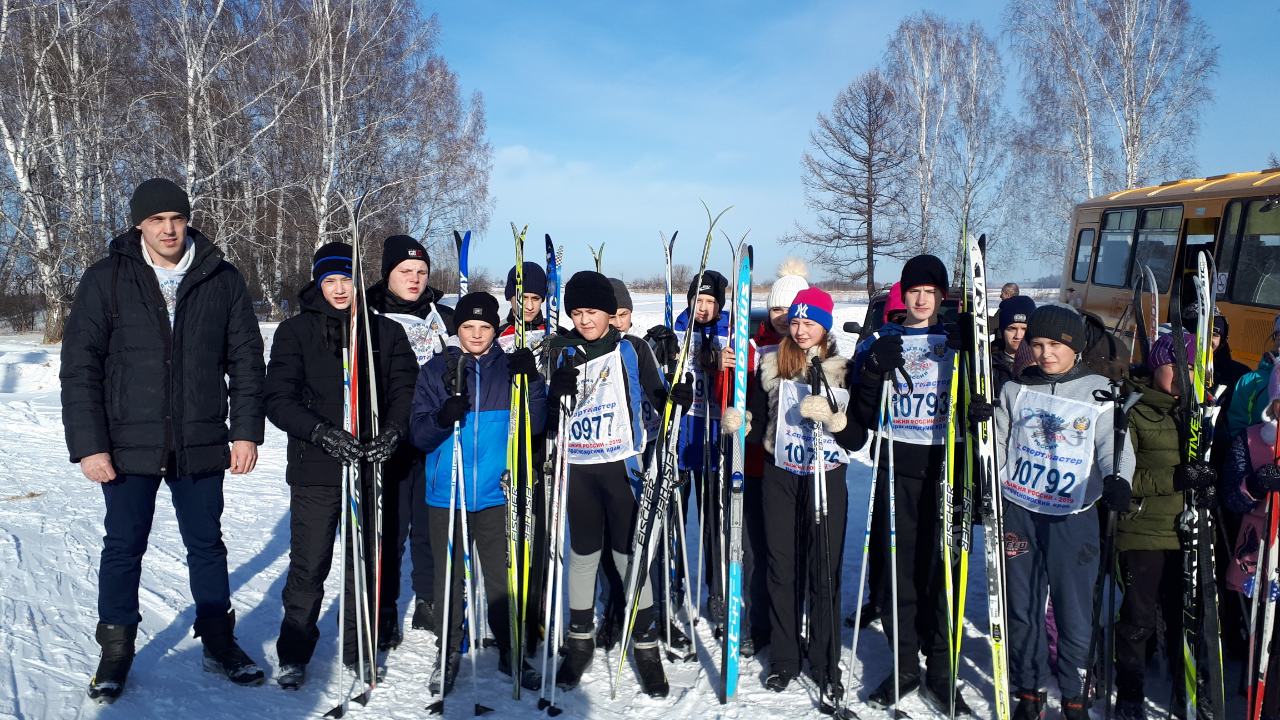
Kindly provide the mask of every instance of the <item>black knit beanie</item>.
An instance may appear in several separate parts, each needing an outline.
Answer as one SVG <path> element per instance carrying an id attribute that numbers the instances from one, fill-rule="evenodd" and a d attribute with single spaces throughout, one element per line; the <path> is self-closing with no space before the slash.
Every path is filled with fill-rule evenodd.
<path id="1" fill-rule="evenodd" d="M 469 293 L 458 300 L 454 309 L 454 326 L 459 327 L 465 322 L 475 320 L 490 324 L 496 331 L 500 325 L 498 311 L 499 305 L 497 299 L 487 292 L 477 292 Z"/>
<path id="2" fill-rule="evenodd" d="M 998 307 L 998 328 L 1002 332 L 1013 323 L 1027 323 L 1036 306 L 1033 299 L 1029 296 L 1017 295 L 1001 301 Z"/>
<path id="3" fill-rule="evenodd" d="M 1046 338 L 1069 346 L 1074 352 L 1079 353 L 1085 349 L 1086 327 L 1083 317 L 1074 309 L 1065 305 L 1054 303 L 1038 306 L 1030 316 L 1025 337 L 1027 341 L 1037 338 Z"/>
<path id="4" fill-rule="evenodd" d="M 383 280 L 387 279 L 393 270 L 402 262 L 406 260 L 420 260 L 426 262 L 430 272 L 430 259 L 426 249 L 414 238 L 408 235 L 394 235 L 388 237 L 384 240 L 381 267 Z"/>
<path id="5" fill-rule="evenodd" d="M 926 254 L 913 257 L 904 264 L 900 278 L 901 292 L 904 298 L 907 291 L 913 288 L 926 285 L 938 288 L 944 298 L 948 293 L 948 274 L 944 263 L 936 256 Z"/>
<path id="6" fill-rule="evenodd" d="M 547 278 L 543 268 L 536 263 L 526 260 L 523 264 L 523 293 L 534 294 L 544 298 L 546 292 Z M 510 300 L 515 296 L 515 269 L 514 265 L 509 271 L 507 277 L 504 297 Z"/>
<path id="7" fill-rule="evenodd" d="M 619 310 L 623 309 L 634 310 L 632 299 L 628 289 L 622 280 L 615 278 L 609 278 Z"/>
<path id="8" fill-rule="evenodd" d="M 189 219 L 191 212 L 189 197 L 183 189 L 170 180 L 162 178 L 152 178 L 141 183 L 134 191 L 129 202 L 131 222 L 137 226 L 150 216 L 166 212 L 176 212 Z"/>
<path id="9" fill-rule="evenodd" d="M 690 306 L 694 306 L 696 295 L 706 295 L 714 297 L 717 307 L 722 310 L 725 303 L 728 280 L 719 272 L 712 270 L 706 270 L 703 274 L 701 284 L 697 283 L 699 278 L 695 275 L 690 284 L 687 294 L 687 298 Z"/>
<path id="10" fill-rule="evenodd" d="M 324 245 L 315 251 L 313 258 L 312 276 L 317 285 L 323 282 L 324 278 L 330 275 L 335 274 L 352 277 L 352 248 L 349 244 L 338 242 L 332 242 Z"/>
<path id="11" fill-rule="evenodd" d="M 600 310 L 612 315 L 618 311 L 618 303 L 609 280 L 602 274 L 592 271 L 581 271 L 574 274 L 565 285 L 563 302 L 565 311 L 570 312 L 576 309 L 591 309 Z"/>

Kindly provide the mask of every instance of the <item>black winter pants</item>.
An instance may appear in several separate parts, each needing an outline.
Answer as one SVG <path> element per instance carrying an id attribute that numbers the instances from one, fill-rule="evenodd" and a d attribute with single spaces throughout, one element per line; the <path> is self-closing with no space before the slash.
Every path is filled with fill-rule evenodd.
<path id="1" fill-rule="evenodd" d="M 285 613 L 276 647 L 281 664 L 305 664 L 310 661 L 320 634 L 317 623 L 324 595 L 324 584 L 329 574 L 333 558 L 334 536 L 338 533 L 343 509 L 341 487 L 322 485 L 292 485 L 290 489 L 290 562 L 282 597 Z M 350 536 L 343 542 L 345 608 L 343 663 L 352 664 L 357 659 L 355 587 Z M 371 521 L 365 521 L 364 528 L 365 587 L 368 591 L 371 610 L 374 602 L 374 573 L 375 541 Z M 372 508 L 367 490 L 363 495 L 365 508 Z M 387 579 L 383 576 L 385 596 Z"/>
<path id="2" fill-rule="evenodd" d="M 638 508 L 638 504 L 630 483 L 625 461 L 617 461 L 603 464 L 571 465 L 569 469 L 566 516 L 570 541 L 570 551 L 568 561 L 570 624 L 582 627 L 594 626 L 596 578 L 602 552 L 615 552 L 615 567 L 625 575 L 627 568 L 619 559 L 630 555 Z M 648 630 L 653 620 L 651 585 L 648 572 L 639 575 L 641 584 L 635 630 L 640 633 Z"/>
<path id="3" fill-rule="evenodd" d="M 1166 622 L 1173 625 L 1167 629 L 1168 667 L 1175 669 L 1171 674 L 1177 680 L 1181 679 L 1180 609 L 1182 605 L 1182 580 L 1181 553 L 1177 550 L 1130 550 L 1118 554 L 1124 585 L 1124 593 L 1115 627 L 1115 678 L 1118 700 L 1144 701 L 1144 679 L 1148 645 L 1155 633 L 1161 605 L 1176 611 L 1164 614 Z"/>
<path id="4" fill-rule="evenodd" d="M 829 570 L 824 575 L 822 535 L 816 532 L 812 475 L 796 475 L 774 466 L 772 456 L 767 456 L 762 485 L 762 503 L 769 509 L 764 522 L 765 543 L 768 549 L 767 570 L 770 605 L 772 669 L 797 674 L 801 670 L 799 640 L 804 605 L 809 605 L 808 656 L 811 672 L 815 679 L 826 679 L 830 671 L 838 680 L 838 653 L 840 646 L 840 582 L 847 511 L 846 467 L 842 465 L 826 474 L 828 512 L 824 529 L 829 552 Z"/>
<path id="5" fill-rule="evenodd" d="M 106 506 L 104 543 L 100 561 L 98 604 L 99 622 L 133 626 L 140 622 L 138 594 L 142 563 L 154 517 L 156 496 L 162 480 L 168 485 L 180 532 L 186 551 L 190 585 L 198 619 L 224 616 L 231 608 L 225 545 L 221 536 L 220 519 L 223 508 L 223 472 L 179 477 L 172 471 L 168 476 L 150 475 L 118 475 L 117 479 L 101 485 Z"/>
<path id="6" fill-rule="evenodd" d="M 890 558 L 894 556 L 890 534 L 887 444 L 882 450 L 874 500 L 871 553 L 878 561 L 869 561 L 869 580 L 872 590 L 872 602 L 880 611 L 881 622 L 890 643 L 897 642 L 900 670 L 904 674 L 919 671 L 918 656 L 923 652 L 929 670 L 943 677 L 949 674 L 948 641 L 946 634 L 947 601 L 942 582 L 939 529 L 938 479 L 913 477 L 896 470 L 894 486 L 894 528 L 896 537 L 897 605 L 897 628 L 895 632 Z M 898 444 L 898 452 L 910 446 Z"/>
<path id="7" fill-rule="evenodd" d="M 396 466 L 395 492 L 386 494 L 385 517 L 397 519 L 396 545 L 395 552 L 384 551 L 383 573 L 385 578 L 382 608 L 384 612 L 396 612 L 400 586 L 400 580 L 407 539 L 411 565 L 411 586 L 417 600 L 431 602 L 434 597 L 434 559 L 432 554 L 428 521 L 429 514 L 426 499 L 425 477 L 422 453 L 415 450 L 412 461 L 406 470 L 403 465 Z"/>
<path id="8" fill-rule="evenodd" d="M 484 591 L 488 602 L 487 610 L 489 627 L 500 650 L 507 653 L 511 646 L 509 604 L 507 581 L 507 507 L 503 505 L 466 514 L 468 536 L 474 548 L 470 558 L 472 579 L 476 581 L 478 572 L 477 563 L 483 568 Z M 430 507 L 431 544 L 439 554 L 435 561 L 435 576 L 436 618 L 441 628 L 447 630 L 451 649 L 461 647 L 463 626 L 463 583 L 465 574 L 461 510 L 456 511 L 453 542 L 449 543 L 449 509 Z M 446 591 L 447 555 L 451 546 L 453 552 L 451 586 Z M 449 628 L 444 628 L 444 598 L 449 602 Z M 439 630 L 436 637 L 444 637 Z M 468 603 L 474 602 L 474 598 L 468 598 Z"/>

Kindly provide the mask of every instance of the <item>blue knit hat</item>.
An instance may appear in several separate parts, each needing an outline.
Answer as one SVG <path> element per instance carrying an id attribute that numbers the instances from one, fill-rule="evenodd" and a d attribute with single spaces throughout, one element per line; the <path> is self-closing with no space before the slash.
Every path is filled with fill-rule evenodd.
<path id="1" fill-rule="evenodd" d="M 1036 306 L 1033 300 L 1027 296 L 1017 295 L 1002 301 L 998 308 L 998 328 L 1001 332 L 1014 323 L 1027 323 Z"/>

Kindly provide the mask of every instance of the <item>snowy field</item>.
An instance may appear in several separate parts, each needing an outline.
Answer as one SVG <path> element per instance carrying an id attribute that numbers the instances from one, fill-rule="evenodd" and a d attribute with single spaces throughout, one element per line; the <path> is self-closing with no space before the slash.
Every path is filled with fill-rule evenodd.
<path id="1" fill-rule="evenodd" d="M 274 683 L 276 634 L 283 614 L 280 600 L 288 558 L 288 490 L 284 480 L 285 436 L 269 424 L 257 469 L 249 476 L 227 476 L 223 531 L 229 551 L 230 578 L 240 644 L 268 670 L 267 685 L 244 689 L 200 670 L 201 645 L 190 636 L 195 613 L 189 595 L 183 550 L 173 512 L 161 493 L 143 570 L 138 653 L 125 695 L 113 706 L 98 707 L 84 695 L 99 654 L 95 641 L 97 569 L 103 528 L 101 491 L 67 461 L 59 404 L 59 348 L 40 345 L 38 336 L 9 336 L 0 341 L 0 460 L 0 718 L 225 718 L 229 720 L 317 717 L 340 699 L 333 671 L 337 604 L 327 602 L 321 618 L 322 635 L 306 686 L 294 694 L 279 690 Z M 612 658 L 599 651 L 580 688 L 561 696 L 566 718 L 816 718 L 816 688 L 805 676 L 780 695 L 762 688 L 769 652 L 744 663 L 737 701 L 724 707 L 718 703 L 719 650 L 703 622 L 699 661 L 667 666 L 672 696 L 657 701 L 640 694 L 633 673 L 625 672 L 615 701 L 610 699 Z M 425 684 L 434 664 L 432 635 L 409 629 L 405 607 L 405 643 L 389 657 L 387 677 L 366 708 L 353 707 L 353 718 L 419 718 L 431 699 Z M 972 558 L 961 674 L 965 695 L 980 717 L 990 717 L 990 658 L 985 639 L 985 581 L 980 551 Z M 861 451 L 851 466 L 848 533 L 844 553 L 844 613 L 853 610 L 870 475 L 869 456 Z M 537 692 L 526 692 L 522 701 L 511 700 L 510 679 L 497 673 L 497 652 L 491 649 L 479 655 L 479 697 L 501 718 L 538 718 Z M 846 687 L 860 699 L 891 670 L 891 654 L 877 624 L 862 634 L 858 669 L 845 671 Z M 449 715 L 471 716 L 472 690 L 469 662 L 465 659 Z M 662 296 L 636 295 L 635 317 L 642 328 L 661 320 Z M 865 306 L 837 304 L 836 328 L 848 319 L 862 321 Z M 1152 669 L 1151 697 L 1170 697 L 1164 671 Z M 915 718 L 934 717 L 918 698 L 905 699 L 901 708 Z M 859 702 L 853 706 L 862 718 L 889 717 Z M 330 577 L 328 599 L 336 600 L 337 570 Z M 401 604 L 412 597 L 406 572 Z M 274 325 L 262 325 L 269 349 Z M 853 348 L 850 338 L 841 338 L 844 353 Z M 1047 716 L 1058 717 L 1055 700 Z M 983 547 L 980 529 L 973 547 Z M 846 647 L 853 631 L 844 630 Z"/>

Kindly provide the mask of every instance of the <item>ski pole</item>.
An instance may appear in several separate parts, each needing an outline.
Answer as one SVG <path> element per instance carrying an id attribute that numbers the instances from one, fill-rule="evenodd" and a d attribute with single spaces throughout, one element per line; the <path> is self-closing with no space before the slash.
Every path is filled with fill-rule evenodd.
<path id="1" fill-rule="evenodd" d="M 872 469 L 863 539 L 863 547 L 859 570 L 858 590 L 854 597 L 857 605 L 853 630 L 853 637 L 849 652 L 848 666 L 852 675 L 856 660 L 859 634 L 860 634 L 863 605 L 863 596 L 866 586 L 874 510 L 874 502 L 884 437 L 884 429 L 887 422 L 889 395 L 891 391 L 889 379 L 882 383 L 877 415 L 877 426 L 872 454 Z M 850 702 L 851 693 L 847 693 L 844 702 L 846 710 Z"/>
<path id="2" fill-rule="evenodd" d="M 539 704 L 539 709 L 547 709 L 548 683 L 555 685 L 549 680 L 548 667 L 550 656 L 557 651 L 552 635 L 553 603 L 558 600 L 559 589 L 556 583 L 558 566 L 562 559 L 561 532 L 562 524 L 560 498 L 560 486 L 564 478 L 564 449 L 568 422 L 571 412 L 569 404 L 562 398 L 559 402 L 559 415 L 555 437 L 550 439 L 553 443 L 553 475 L 545 480 L 551 489 L 553 500 L 548 503 L 549 513 L 548 532 L 549 544 L 548 555 L 549 567 L 545 581 L 543 626 L 545 634 L 541 665 L 542 679 Z M 554 615 L 554 621 L 557 628 L 561 623 L 560 616 Z M 554 694 L 550 704 L 554 703 Z"/>
<path id="3" fill-rule="evenodd" d="M 477 664 L 480 647 L 477 643 L 477 610 L 478 600 L 476 596 L 475 579 L 472 571 L 471 542 L 469 534 L 468 509 L 466 498 L 467 488 L 464 470 L 458 492 L 458 511 L 461 536 L 464 584 L 463 593 L 466 600 L 466 609 L 470 650 L 470 661 L 474 700 L 474 714 L 478 716 L 493 710 L 479 703 L 478 671 Z M 518 670 L 513 666 L 512 674 L 518 676 Z M 514 658 L 513 662 L 523 662 L 523 658 Z M 479 391 L 479 379 L 477 375 L 477 394 Z M 473 452 L 479 452 L 478 446 Z"/>
<path id="4" fill-rule="evenodd" d="M 459 484 L 463 471 L 461 447 L 461 420 L 455 420 L 452 431 L 451 444 L 451 462 L 448 530 L 446 550 L 445 577 L 445 594 L 441 628 L 439 633 L 440 641 L 439 666 L 441 673 L 440 700 L 427 707 L 432 715 L 442 715 L 444 711 L 444 701 L 447 694 L 446 682 L 448 673 L 448 657 L 453 653 L 449 640 L 453 585 L 452 586 L 456 512 Z M 454 381 L 454 397 L 465 395 L 465 356 L 460 347 Z"/>
<path id="5" fill-rule="evenodd" d="M 819 688 L 820 706 L 823 702 L 822 697 L 832 685 L 835 674 L 839 672 L 840 625 L 836 606 L 837 602 L 838 583 L 833 580 L 833 572 L 828 525 L 828 507 L 824 429 L 820 423 L 811 423 L 813 460 L 814 512 L 815 528 L 818 535 L 822 578 L 821 587 L 825 595 L 824 601 L 830 635 L 824 639 L 826 646 L 824 650 L 828 657 L 827 688 Z M 814 357 L 811 366 L 811 395 L 823 397 L 823 376 L 822 359 Z M 837 409 L 833 401 L 827 397 L 828 405 L 833 412 Z"/>
<path id="6" fill-rule="evenodd" d="M 344 665 L 342 660 L 345 637 L 346 614 L 347 612 L 345 576 L 346 568 L 347 537 L 349 533 L 348 496 L 350 467 L 344 463 L 342 481 L 339 530 L 339 616 L 337 640 L 339 650 L 335 655 L 337 662 L 337 670 L 335 677 L 342 678 L 344 674 Z M 348 328 L 343 323 L 343 349 L 342 358 L 344 389 L 344 428 L 349 426 L 352 412 L 350 390 L 351 379 Z M 349 691 L 342 690 L 342 702 L 329 716 L 340 717 L 345 713 L 348 706 Z"/>
<path id="7" fill-rule="evenodd" d="M 888 454 L 888 503 L 890 546 L 890 567 L 893 637 L 894 716 L 896 716 L 900 703 L 900 660 L 897 553 L 896 522 L 896 488 L 894 438 L 892 416 L 885 425 Z"/>

